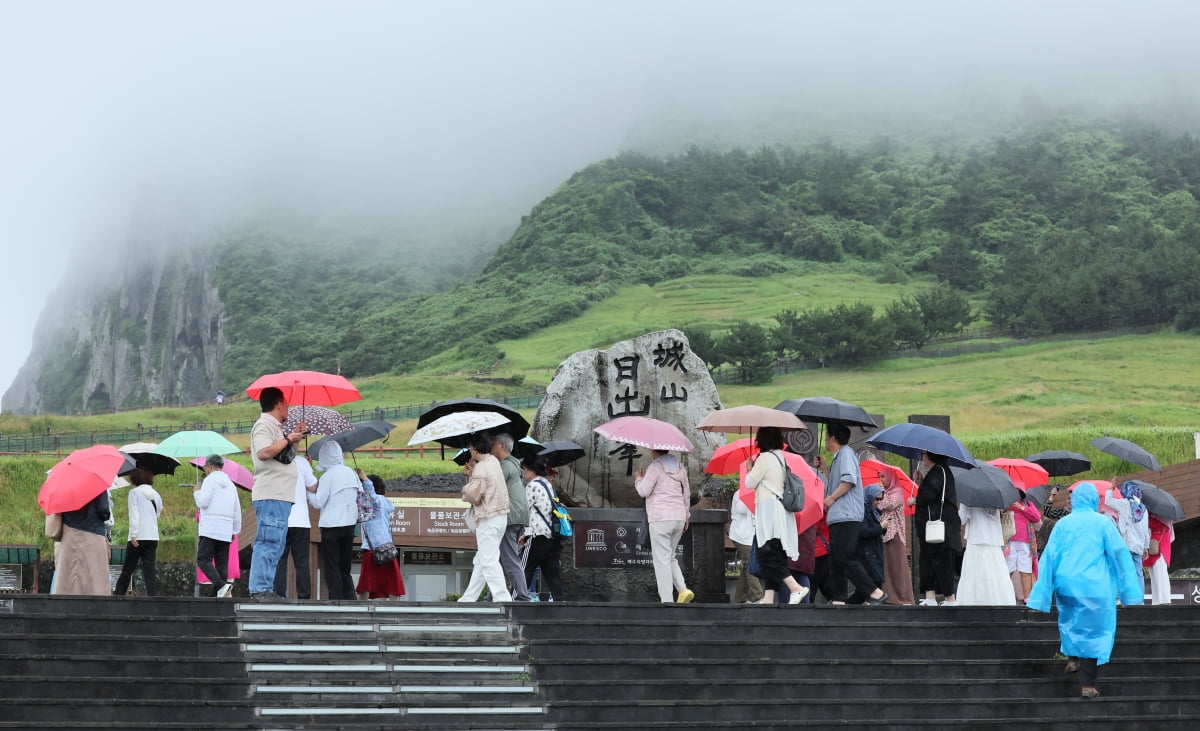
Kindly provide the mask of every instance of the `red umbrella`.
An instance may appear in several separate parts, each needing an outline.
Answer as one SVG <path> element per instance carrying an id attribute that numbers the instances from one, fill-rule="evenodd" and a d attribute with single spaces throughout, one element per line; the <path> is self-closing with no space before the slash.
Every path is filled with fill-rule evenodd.
<path id="1" fill-rule="evenodd" d="M 127 462 L 127 456 L 112 446 L 101 444 L 72 452 L 69 456 L 54 466 L 39 490 L 38 503 L 46 514 L 64 513 L 80 509 L 95 497 L 109 488 Z"/>
<path id="2" fill-rule="evenodd" d="M 824 485 L 801 455 L 785 451 L 782 456 L 793 473 L 800 477 L 805 487 L 805 501 L 803 510 L 795 515 L 798 533 L 819 522 L 824 514 Z M 739 471 L 739 489 L 737 495 L 749 508 L 753 514 L 755 510 L 754 491 L 745 485 L 746 476 L 745 459 L 743 459 Z"/>
<path id="3" fill-rule="evenodd" d="M 916 495 L 918 486 L 902 469 L 875 459 L 865 459 L 860 464 L 860 472 L 863 485 L 876 484 L 886 486 L 890 480 L 903 489 L 906 499 Z M 915 515 L 915 506 L 907 505 L 906 501 L 905 515 Z"/>
<path id="4" fill-rule="evenodd" d="M 227 458 L 223 463 L 222 471 L 229 476 L 232 482 L 239 487 L 248 490 L 252 490 L 254 486 L 254 476 L 247 468 Z M 207 458 L 198 457 L 189 461 L 190 463 L 202 469 Z"/>
<path id="5" fill-rule="evenodd" d="M 676 427 L 666 422 L 652 418 L 637 416 L 623 416 L 594 428 L 593 431 L 610 440 L 656 450 L 690 452 L 695 448 L 692 442 Z"/>
<path id="6" fill-rule="evenodd" d="M 1048 484 L 1050 476 L 1047 470 L 1038 464 L 1021 459 L 999 458 L 988 462 L 988 463 L 1005 471 L 1016 486 L 1024 491 L 1041 485 Z"/>
<path id="7" fill-rule="evenodd" d="M 759 452 L 753 440 L 749 438 L 742 438 L 716 448 L 711 458 L 704 468 L 706 472 L 716 475 L 728 475 L 737 473 L 747 459 Z"/>
<path id="8" fill-rule="evenodd" d="M 262 390 L 268 387 L 275 387 L 280 389 L 289 405 L 333 406 L 353 401 L 361 400 L 361 393 L 343 376 L 312 371 L 288 371 L 282 373 L 263 375 L 247 388 L 246 392 L 251 399 L 259 400 Z"/>

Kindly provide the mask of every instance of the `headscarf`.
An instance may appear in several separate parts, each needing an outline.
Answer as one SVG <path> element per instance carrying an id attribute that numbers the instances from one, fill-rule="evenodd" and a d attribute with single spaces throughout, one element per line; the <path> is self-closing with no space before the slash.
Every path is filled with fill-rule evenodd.
<path id="1" fill-rule="evenodd" d="M 876 505 L 876 499 L 884 493 L 883 487 L 878 484 L 872 484 L 864 487 L 865 498 L 864 500 L 866 509 L 873 511 L 877 520 L 880 516 L 881 512 Z"/>
<path id="2" fill-rule="evenodd" d="M 1130 505 L 1131 517 L 1132 522 L 1136 523 L 1140 522 L 1145 518 L 1146 508 L 1142 501 L 1142 492 L 1140 486 L 1134 481 L 1127 481 L 1120 486 L 1120 492 L 1123 498 L 1129 501 Z"/>

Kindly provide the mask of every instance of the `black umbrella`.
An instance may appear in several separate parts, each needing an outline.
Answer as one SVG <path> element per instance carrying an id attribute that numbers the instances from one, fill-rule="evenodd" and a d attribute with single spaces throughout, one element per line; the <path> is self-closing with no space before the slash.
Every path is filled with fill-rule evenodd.
<path id="1" fill-rule="evenodd" d="M 448 414 L 464 411 L 480 411 L 500 413 L 509 419 L 509 422 L 496 430 L 509 433 L 516 439 L 526 436 L 530 428 L 529 422 L 514 408 L 489 399 L 466 398 L 442 402 L 421 414 L 418 420 L 417 429 L 423 427 L 439 418 Z"/>
<path id="2" fill-rule="evenodd" d="M 1127 440 L 1105 436 L 1093 440 L 1089 443 L 1100 451 L 1146 468 L 1150 470 L 1161 471 L 1161 465 L 1156 457 L 1135 443 Z"/>
<path id="3" fill-rule="evenodd" d="M 327 443 L 331 441 L 340 444 L 344 452 L 352 452 L 356 449 L 371 442 L 387 438 L 394 425 L 384 421 L 368 421 L 355 424 L 352 429 L 325 436 L 317 440 L 310 445 L 308 450 L 310 455 L 320 455 L 320 449 Z"/>
<path id="4" fill-rule="evenodd" d="M 469 449 L 463 448 L 456 453 L 452 459 L 454 462 L 460 466 L 465 466 L 470 459 L 471 458 Z"/>
<path id="5" fill-rule="evenodd" d="M 543 448 L 537 455 L 546 459 L 546 464 L 551 467 L 558 467 L 572 462 L 585 456 L 584 449 L 575 442 L 568 440 L 556 440 L 543 443 Z"/>
<path id="6" fill-rule="evenodd" d="M 976 460 L 974 469 L 967 470 L 955 466 L 951 466 L 957 497 L 960 503 L 969 506 L 983 508 L 1005 509 L 1020 499 L 1020 492 L 1006 472 L 985 462 Z"/>
<path id="7" fill-rule="evenodd" d="M 1091 461 L 1084 455 L 1074 452 L 1063 450 L 1050 450 L 1028 456 L 1026 460 L 1042 466 L 1051 477 L 1070 476 L 1091 470 Z"/>
<path id="8" fill-rule="evenodd" d="M 1184 510 L 1178 500 L 1171 494 L 1155 485 L 1138 480 L 1133 480 L 1141 489 L 1143 503 L 1149 512 L 1157 517 L 1177 522 L 1183 520 L 1185 516 Z"/>
<path id="9" fill-rule="evenodd" d="M 861 407 L 829 397 L 821 396 L 786 400 L 776 405 L 776 409 L 796 414 L 804 421 L 827 424 L 833 423 L 854 426 L 874 427 L 878 426 L 868 413 Z"/>
<path id="10" fill-rule="evenodd" d="M 543 445 L 539 442 L 531 437 L 525 436 L 515 442 L 513 447 L 512 454 L 519 459 L 534 456 L 543 449 Z"/>
<path id="11" fill-rule="evenodd" d="M 175 469 L 180 465 L 179 461 L 172 457 L 156 453 L 152 451 L 158 445 L 154 443 L 140 442 L 122 446 L 118 450 L 133 460 L 135 467 L 144 468 L 155 474 L 174 474 Z M 129 467 L 127 463 L 121 470 L 119 474 L 128 474 L 134 467 Z"/>

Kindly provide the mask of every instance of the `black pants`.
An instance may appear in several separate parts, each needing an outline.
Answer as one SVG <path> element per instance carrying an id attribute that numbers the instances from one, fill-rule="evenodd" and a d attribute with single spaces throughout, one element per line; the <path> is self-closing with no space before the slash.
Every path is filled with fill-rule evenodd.
<path id="1" fill-rule="evenodd" d="M 944 596 L 951 596 L 956 594 L 957 583 L 956 552 L 946 543 L 932 544 L 923 541 L 919 543 L 920 554 L 919 559 L 919 578 L 920 592 L 925 593 L 931 591 Z"/>
<path id="2" fill-rule="evenodd" d="M 125 557 L 121 573 L 115 587 L 114 594 L 120 596 L 126 595 L 137 564 L 141 563 L 147 596 L 157 596 L 156 569 L 155 561 L 158 541 L 148 541 L 142 540 L 136 547 L 131 543 L 127 543 Z"/>
<path id="3" fill-rule="evenodd" d="M 559 540 L 542 536 L 532 537 L 532 541 L 526 563 L 525 572 L 526 585 L 531 587 L 535 570 L 540 568 L 544 584 L 555 601 L 566 601 L 566 590 L 561 576 L 560 563 L 562 544 Z"/>
<path id="4" fill-rule="evenodd" d="M 351 573 L 354 540 L 355 524 L 354 525 L 321 528 L 321 551 L 327 589 L 330 600 L 353 600 L 357 597 Z"/>
<path id="5" fill-rule="evenodd" d="M 214 590 L 219 590 L 227 581 L 229 553 L 231 543 L 202 536 L 198 539 L 197 556 L 197 565 L 199 569 L 210 581 Z"/>
<path id="6" fill-rule="evenodd" d="M 288 567 L 287 560 L 290 554 L 295 567 L 297 598 L 304 600 L 311 598 L 311 585 L 309 563 L 311 532 L 309 527 L 289 527 L 283 551 L 276 572 L 274 583 L 274 592 L 281 597 L 287 595 L 288 577 Z"/>
<path id="7" fill-rule="evenodd" d="M 816 592 L 820 592 L 827 601 L 833 601 L 835 593 L 832 582 L 832 560 L 829 554 L 815 557 L 814 564 L 814 572 L 811 582 L 811 587 L 813 594 L 810 601 L 816 604 Z M 842 592 L 846 591 L 844 580 Z"/>
<path id="8" fill-rule="evenodd" d="M 1081 687 L 1096 687 L 1098 672 L 1098 662 L 1097 658 L 1080 658 L 1069 658 L 1078 662 L 1081 683 Z"/>
<path id="9" fill-rule="evenodd" d="M 847 580 L 854 584 L 857 593 L 868 597 L 879 587 L 871 579 L 857 557 L 857 552 L 860 522 L 848 521 L 830 524 L 830 555 L 832 559 L 831 574 L 831 587 L 835 595 L 834 601 L 847 601 Z"/>

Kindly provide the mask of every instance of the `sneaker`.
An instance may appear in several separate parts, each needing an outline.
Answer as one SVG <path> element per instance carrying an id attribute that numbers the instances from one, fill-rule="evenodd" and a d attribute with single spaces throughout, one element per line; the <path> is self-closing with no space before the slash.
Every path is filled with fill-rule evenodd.
<path id="1" fill-rule="evenodd" d="M 694 598 L 694 593 L 692 590 L 685 588 L 678 593 L 677 600 L 678 603 L 690 603 Z"/>
<path id="2" fill-rule="evenodd" d="M 939 606 L 937 600 L 931 600 L 927 598 L 922 598 L 919 603 L 918 602 L 919 606 L 935 606 L 933 607 Z"/>
<path id="3" fill-rule="evenodd" d="M 941 606 L 957 606 L 957 602 L 955 601 L 944 601 Z"/>
<path id="4" fill-rule="evenodd" d="M 280 599 L 279 595 L 278 595 L 273 591 L 264 591 L 252 595 L 252 598 L 259 600 L 265 600 Z"/>
<path id="5" fill-rule="evenodd" d="M 216 596 L 219 598 L 226 598 L 230 596 L 232 592 L 234 584 L 227 582 L 218 590 Z"/>
<path id="6" fill-rule="evenodd" d="M 799 591 L 790 593 L 788 604 L 791 605 L 800 604 L 809 593 L 810 591 L 808 587 L 801 586 Z"/>

